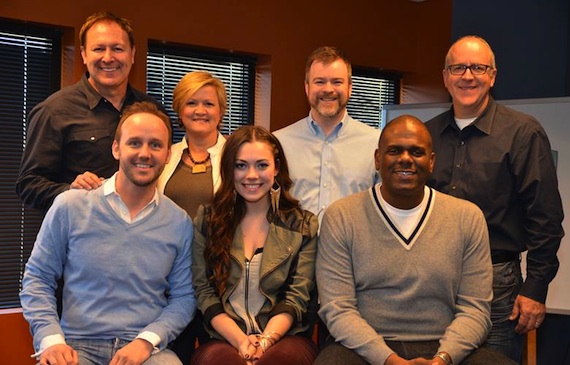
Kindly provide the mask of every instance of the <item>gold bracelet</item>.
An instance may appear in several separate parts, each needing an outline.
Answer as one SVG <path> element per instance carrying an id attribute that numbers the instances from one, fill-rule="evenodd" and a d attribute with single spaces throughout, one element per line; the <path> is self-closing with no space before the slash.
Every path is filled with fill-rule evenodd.
<path id="1" fill-rule="evenodd" d="M 259 346 L 264 354 L 271 345 L 269 341 L 265 338 L 261 338 L 259 341 Z"/>
<path id="2" fill-rule="evenodd" d="M 279 340 L 281 336 L 276 332 L 263 332 L 260 336 L 259 334 L 259 338 L 263 339 L 264 338 L 270 341 L 272 345 L 279 341 Z"/>
<path id="3" fill-rule="evenodd" d="M 277 343 L 281 336 L 276 332 L 264 332 L 261 334 L 257 335 L 257 336 L 259 340 L 259 345 L 261 348 L 263 353 L 265 353 L 267 349 Z"/>

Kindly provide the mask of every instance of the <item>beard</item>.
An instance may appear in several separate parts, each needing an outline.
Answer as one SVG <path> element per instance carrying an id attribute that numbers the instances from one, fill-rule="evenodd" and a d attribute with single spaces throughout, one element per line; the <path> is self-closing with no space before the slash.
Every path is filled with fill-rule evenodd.
<path id="1" fill-rule="evenodd" d="M 329 118 L 335 117 L 344 112 L 348 101 L 339 95 L 333 95 L 319 94 L 313 101 L 311 104 L 312 108 L 320 115 L 324 117 Z M 336 96 L 336 100 L 326 101 L 321 100 L 321 98 L 331 97 L 332 96 Z"/>
<path id="2" fill-rule="evenodd" d="M 138 187 L 147 187 L 155 184 L 164 168 L 164 166 L 160 169 L 150 169 L 145 173 L 140 173 L 136 171 L 136 167 L 129 165 L 124 164 L 121 166 L 126 179 L 128 180 L 134 185 Z"/>

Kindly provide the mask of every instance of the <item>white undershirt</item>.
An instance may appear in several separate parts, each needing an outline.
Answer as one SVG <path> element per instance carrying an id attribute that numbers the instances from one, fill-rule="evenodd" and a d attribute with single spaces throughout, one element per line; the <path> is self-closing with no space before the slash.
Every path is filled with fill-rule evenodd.
<path id="1" fill-rule="evenodd" d="M 472 118 L 454 118 L 457 125 L 461 130 L 465 128 L 467 126 L 473 123 L 477 118 L 478 117 L 474 117 Z"/>
<path id="2" fill-rule="evenodd" d="M 421 203 L 417 206 L 411 209 L 400 209 L 392 206 L 384 200 L 380 191 L 380 184 L 377 185 L 377 193 L 381 206 L 399 231 L 404 237 L 409 238 L 410 236 L 416 228 L 419 221 L 427 205 L 429 197 L 429 189 L 426 185 L 424 188 L 424 196 Z"/>

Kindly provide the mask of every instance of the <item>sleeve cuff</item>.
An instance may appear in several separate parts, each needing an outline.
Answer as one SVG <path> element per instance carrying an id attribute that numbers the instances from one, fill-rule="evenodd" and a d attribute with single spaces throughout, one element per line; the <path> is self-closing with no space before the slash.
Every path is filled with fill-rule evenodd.
<path id="1" fill-rule="evenodd" d="M 39 349 L 37 349 L 37 352 L 31 355 L 32 358 L 36 358 L 40 356 L 46 349 L 52 346 L 59 344 L 66 344 L 65 339 L 61 334 L 55 334 L 53 335 L 49 335 L 43 338 L 40 342 Z"/>
<path id="2" fill-rule="evenodd" d="M 153 348 L 152 354 L 154 355 L 155 354 L 160 351 L 159 347 L 161 340 L 161 339 L 156 333 L 148 331 L 144 331 L 137 335 L 136 338 L 145 340 L 151 344 L 152 344 Z"/>
<path id="3" fill-rule="evenodd" d="M 519 293 L 517 293 L 521 295 L 529 298 L 544 304 L 545 303 L 548 289 L 548 284 L 545 284 L 540 280 L 535 279 L 527 275 L 527 277 L 523 284 Z"/>
<path id="4" fill-rule="evenodd" d="M 222 304 L 221 303 L 217 303 L 207 308 L 203 314 L 205 324 L 210 325 L 211 320 L 216 316 L 220 314 L 225 313 L 225 311 Z"/>

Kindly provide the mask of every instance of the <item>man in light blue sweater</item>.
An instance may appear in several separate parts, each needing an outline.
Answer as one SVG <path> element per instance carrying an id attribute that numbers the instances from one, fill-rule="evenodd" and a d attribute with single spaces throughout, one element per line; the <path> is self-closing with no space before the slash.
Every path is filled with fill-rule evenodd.
<path id="1" fill-rule="evenodd" d="M 382 365 L 462 365 L 515 364 L 504 355 L 489 349 L 477 348 L 483 343 L 490 328 L 490 303 L 492 296 L 492 271 L 487 229 L 482 211 L 472 203 L 439 193 L 425 186 L 435 161 L 429 132 L 417 118 L 408 115 L 392 120 L 382 132 L 374 161 L 382 179 L 381 184 L 333 203 L 325 213 L 321 229 L 316 270 L 321 306 L 319 314 L 333 336 L 316 360 L 315 365 L 365 364 Z"/>
<path id="2" fill-rule="evenodd" d="M 192 319 L 196 306 L 190 271 L 190 246 L 193 230 L 191 221 L 185 212 L 156 189 L 156 181 L 170 156 L 171 132 L 170 119 L 152 103 L 143 102 L 134 104 L 125 110 L 118 127 L 112 149 L 113 156 L 119 161 L 119 171 L 95 190 L 69 190 L 59 195 L 45 217 L 26 268 L 20 297 L 25 317 L 30 324 L 40 365 L 129 364 L 180 364 L 177 356 L 165 347 Z M 62 315 L 60 320 L 57 314 L 54 292 L 57 280 L 64 278 Z"/>

